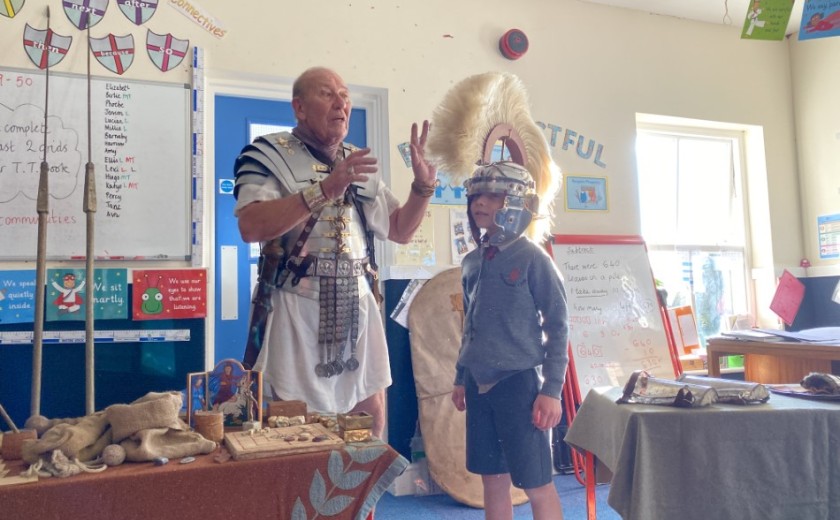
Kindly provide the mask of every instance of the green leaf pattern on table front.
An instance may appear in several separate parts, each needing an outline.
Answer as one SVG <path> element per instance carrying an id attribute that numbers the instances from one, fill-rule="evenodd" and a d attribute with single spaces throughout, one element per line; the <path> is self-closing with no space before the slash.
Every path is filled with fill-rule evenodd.
<path id="1" fill-rule="evenodd" d="M 307 520 L 305 507 L 301 500 L 299 496 L 296 500 L 293 508 L 291 520 Z"/>
<path id="2" fill-rule="evenodd" d="M 387 452 L 385 445 L 360 448 L 348 445 L 344 448 L 351 458 L 350 463 L 345 467 L 343 458 L 340 450 L 334 450 L 330 452 L 327 469 L 332 488 L 327 492 L 327 484 L 319 470 L 315 471 L 309 490 L 309 500 L 315 511 L 313 519 L 323 516 L 333 516 L 342 512 L 356 499 L 350 495 L 337 494 L 332 496 L 337 490 L 351 490 L 363 484 L 370 476 L 372 472 L 360 470 L 351 470 L 352 464 L 366 464 L 375 460 Z M 292 514 L 292 520 L 307 520 L 306 509 L 299 496 L 294 503 Z"/>
<path id="3" fill-rule="evenodd" d="M 353 461 L 360 464 L 365 464 L 375 460 L 387 452 L 386 446 L 382 445 L 359 448 L 359 447 L 348 445 L 345 449 Z"/>
<path id="4" fill-rule="evenodd" d="M 349 470 L 349 466 L 345 471 L 342 455 L 337 451 L 332 451 L 329 458 L 328 465 L 328 472 L 330 479 L 334 485 L 343 490 L 350 490 L 360 485 L 368 478 L 371 473 L 369 471 Z"/>

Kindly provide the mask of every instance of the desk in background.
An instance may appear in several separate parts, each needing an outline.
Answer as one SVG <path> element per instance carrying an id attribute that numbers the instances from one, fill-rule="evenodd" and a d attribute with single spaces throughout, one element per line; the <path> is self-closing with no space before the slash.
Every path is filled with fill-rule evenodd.
<path id="1" fill-rule="evenodd" d="M 84 474 L 62 479 L 51 477 L 32 483 L 0 487 L 0 511 L 4 519 L 37 518 L 41 519 L 132 520 L 160 519 L 197 520 L 226 518 L 259 519 L 298 519 L 325 518 L 340 520 L 363 520 L 396 477 L 402 473 L 409 462 L 383 442 L 350 445 L 341 449 L 249 460 L 214 462 L 216 453 L 198 457 L 195 462 L 186 465 L 173 460 L 161 468 L 150 463 L 127 463 L 98 474 Z M 26 466 L 20 462 L 6 462 L 13 475 Z M 317 501 L 321 503 L 319 515 L 312 505 Z M 304 509 L 301 516 L 294 516 L 296 507 Z"/>
<path id="2" fill-rule="evenodd" d="M 607 502 L 626 520 L 829 520 L 840 517 L 840 403 L 800 399 L 772 394 L 768 403 L 748 406 L 718 404 L 694 409 L 615 403 L 622 393 L 620 388 L 597 388 L 588 392 L 564 440 L 573 447 L 591 452 L 613 475 Z"/>
<path id="3" fill-rule="evenodd" d="M 769 342 L 720 338 L 710 338 L 707 343 L 707 354 L 708 376 L 713 377 L 720 377 L 720 357 L 728 355 L 745 354 L 745 380 L 762 383 L 797 383 L 810 372 L 832 373 L 831 360 L 840 360 L 840 344 L 822 344 L 807 342 Z"/>

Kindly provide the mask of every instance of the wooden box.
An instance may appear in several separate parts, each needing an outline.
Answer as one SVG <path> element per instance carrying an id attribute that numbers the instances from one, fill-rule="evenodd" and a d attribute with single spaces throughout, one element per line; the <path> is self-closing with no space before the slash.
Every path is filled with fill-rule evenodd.
<path id="1" fill-rule="evenodd" d="M 363 442 L 370 441 L 373 437 L 371 428 L 365 428 L 363 429 L 359 429 L 349 430 L 339 429 L 339 437 L 343 439 L 345 443 L 358 442 Z"/>
<path id="2" fill-rule="evenodd" d="M 370 429 L 373 425 L 373 416 L 366 412 L 354 412 L 346 414 L 339 414 L 337 418 L 339 427 L 342 430 L 351 430 Z"/>
<path id="3" fill-rule="evenodd" d="M 305 402 L 297 400 L 289 400 L 287 401 L 272 401 L 268 403 L 268 416 L 283 416 L 287 417 L 300 416 L 307 416 L 307 406 Z"/>

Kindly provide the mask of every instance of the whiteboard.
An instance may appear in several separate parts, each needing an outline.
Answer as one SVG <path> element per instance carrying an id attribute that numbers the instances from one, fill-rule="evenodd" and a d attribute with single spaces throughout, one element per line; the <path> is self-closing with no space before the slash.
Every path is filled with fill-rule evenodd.
<path id="1" fill-rule="evenodd" d="M 83 257 L 86 250 L 86 215 L 83 210 L 85 166 L 89 159 L 94 165 L 97 204 L 94 222 L 94 254 L 101 258 L 134 259 L 186 259 L 189 255 L 191 218 L 190 201 L 189 90 L 186 85 L 131 81 L 108 78 L 91 78 L 90 103 L 91 148 L 88 153 L 88 84 L 86 76 L 50 72 L 45 160 L 49 168 L 49 212 L 47 216 L 47 258 L 65 259 Z M 37 254 L 38 213 L 36 203 L 41 166 L 44 156 L 45 71 L 31 72 L 0 67 L 0 259 L 33 260 Z"/>
<path id="2" fill-rule="evenodd" d="M 553 258 L 564 277 L 569 318 L 570 365 L 581 401 L 591 388 L 602 386 L 624 386 L 633 371 L 643 369 L 655 376 L 672 379 L 676 377 L 669 337 L 657 296 L 646 248 L 640 237 L 610 237 L 555 235 L 551 248 Z"/>

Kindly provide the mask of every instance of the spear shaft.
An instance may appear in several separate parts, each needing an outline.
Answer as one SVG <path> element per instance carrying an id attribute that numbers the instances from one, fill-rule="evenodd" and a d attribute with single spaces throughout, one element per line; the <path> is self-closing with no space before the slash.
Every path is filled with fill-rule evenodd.
<path id="1" fill-rule="evenodd" d="M 87 29 L 88 42 L 87 65 L 87 114 L 88 160 L 85 171 L 83 211 L 86 215 L 86 269 L 87 293 L 85 301 L 85 370 L 86 392 L 86 415 L 95 413 L 95 383 L 94 360 L 95 356 L 94 343 L 94 297 L 95 292 L 94 273 L 94 218 L 97 204 L 96 200 L 95 177 L 94 166 L 92 159 L 91 104 L 91 81 L 90 62 L 91 58 L 90 39 L 90 25 Z"/>
<path id="2" fill-rule="evenodd" d="M 48 44 L 44 50 L 47 54 L 45 73 L 45 86 L 44 121 L 43 130 L 44 134 L 44 144 L 43 157 L 40 167 L 40 172 L 36 208 L 38 215 L 38 226 L 36 270 L 35 319 L 33 335 L 33 355 L 31 401 L 30 416 L 40 415 L 42 362 L 45 300 L 47 218 L 49 211 L 49 199 L 47 151 L 48 121 L 49 80 L 50 12 L 47 6 L 47 33 L 46 40 Z"/>

